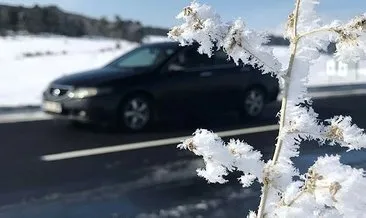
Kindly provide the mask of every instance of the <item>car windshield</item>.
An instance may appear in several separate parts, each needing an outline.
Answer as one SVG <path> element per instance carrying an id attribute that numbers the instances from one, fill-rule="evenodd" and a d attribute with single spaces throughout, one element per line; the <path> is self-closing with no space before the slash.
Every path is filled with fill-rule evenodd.
<path id="1" fill-rule="evenodd" d="M 175 52 L 176 48 L 174 47 L 160 47 L 146 46 L 144 47 L 140 47 L 122 56 L 111 63 L 107 66 L 112 66 L 120 68 L 126 68 L 145 67 L 149 67 L 156 66 L 160 64 L 164 61 L 171 55 Z"/>

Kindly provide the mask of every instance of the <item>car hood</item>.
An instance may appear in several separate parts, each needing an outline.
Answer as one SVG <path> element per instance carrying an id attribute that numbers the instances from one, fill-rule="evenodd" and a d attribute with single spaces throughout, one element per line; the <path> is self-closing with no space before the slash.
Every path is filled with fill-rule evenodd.
<path id="1" fill-rule="evenodd" d="M 110 67 L 105 67 L 103 68 L 97 69 L 78 73 L 66 75 L 60 78 L 53 81 L 53 84 L 61 85 L 65 85 L 79 87 L 90 87 L 99 86 L 111 81 L 120 79 L 128 77 L 145 72 L 146 72 L 147 68 L 141 69 L 125 69 Z"/>

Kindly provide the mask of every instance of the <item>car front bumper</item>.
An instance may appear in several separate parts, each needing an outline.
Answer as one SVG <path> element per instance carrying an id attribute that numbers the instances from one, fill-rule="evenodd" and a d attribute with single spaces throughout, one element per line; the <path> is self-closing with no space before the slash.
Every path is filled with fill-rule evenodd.
<path id="1" fill-rule="evenodd" d="M 118 106 L 120 101 L 120 97 L 109 95 L 111 96 L 96 96 L 88 98 L 81 99 L 65 98 L 61 99 L 57 99 L 43 95 L 43 105 L 42 110 L 46 113 L 52 115 L 54 118 L 61 119 L 73 120 L 81 122 L 92 123 L 109 123 L 116 120 L 118 113 Z M 60 110 L 56 109 L 54 110 L 44 106 L 46 102 L 54 104 L 61 108 Z"/>

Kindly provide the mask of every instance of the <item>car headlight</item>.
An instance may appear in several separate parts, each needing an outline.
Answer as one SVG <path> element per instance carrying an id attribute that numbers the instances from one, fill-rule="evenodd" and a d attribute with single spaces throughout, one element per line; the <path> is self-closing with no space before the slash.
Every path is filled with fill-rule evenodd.
<path id="1" fill-rule="evenodd" d="M 94 96 L 103 94 L 107 94 L 111 92 L 111 89 L 107 88 L 77 88 L 68 92 L 68 97 L 73 98 L 80 98 L 80 99 Z"/>

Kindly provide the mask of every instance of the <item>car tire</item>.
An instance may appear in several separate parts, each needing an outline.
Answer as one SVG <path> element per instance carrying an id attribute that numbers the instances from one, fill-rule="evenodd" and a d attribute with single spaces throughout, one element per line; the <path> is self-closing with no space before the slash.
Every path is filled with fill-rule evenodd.
<path id="1" fill-rule="evenodd" d="M 250 120 L 261 116 L 265 106 L 265 102 L 266 94 L 263 90 L 263 89 L 256 87 L 255 87 L 248 89 L 245 93 L 243 99 L 242 97 L 240 111 L 241 117 L 247 120 Z"/>
<path id="2" fill-rule="evenodd" d="M 143 95 L 134 95 L 129 97 L 123 101 L 119 110 L 119 116 L 120 124 L 124 130 L 135 132 L 145 130 L 151 125 L 152 121 L 153 111 L 151 101 L 150 99 Z"/>

